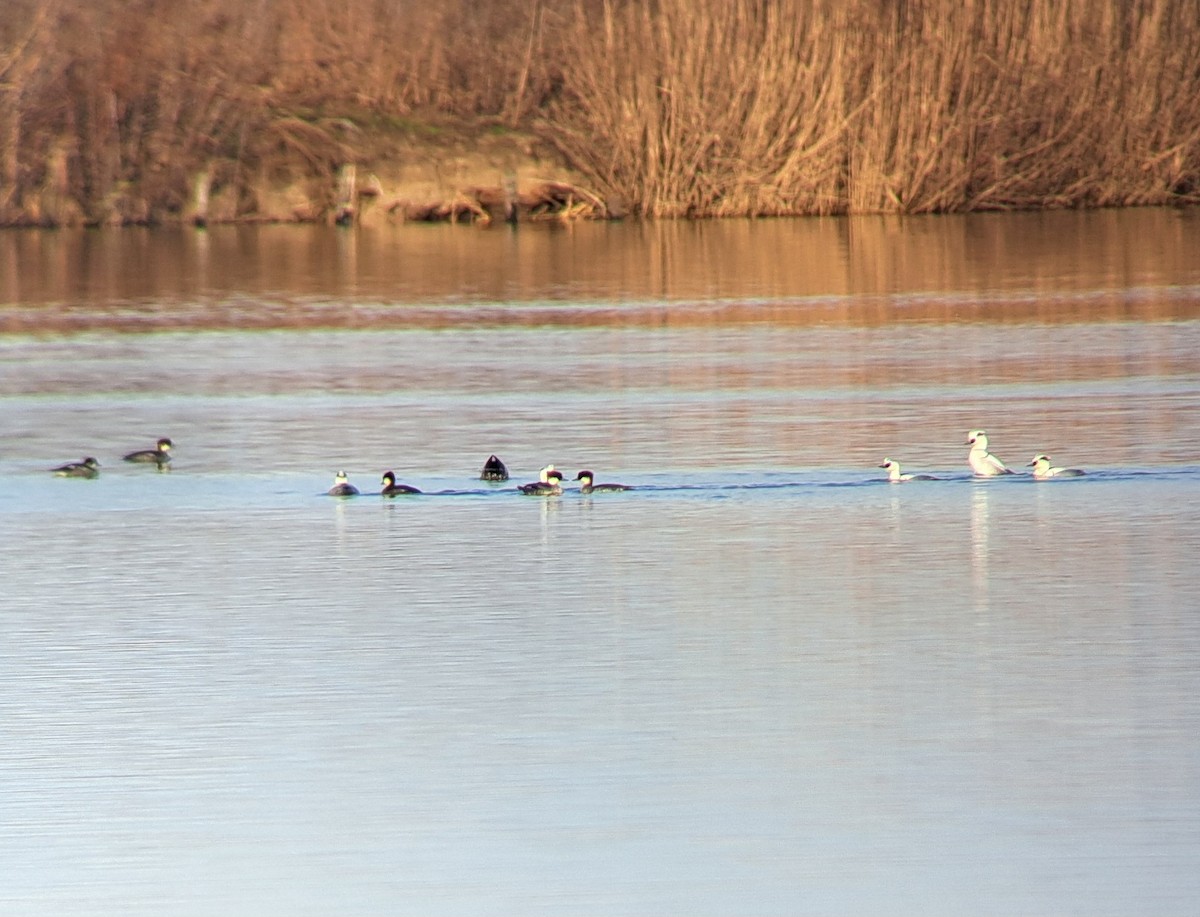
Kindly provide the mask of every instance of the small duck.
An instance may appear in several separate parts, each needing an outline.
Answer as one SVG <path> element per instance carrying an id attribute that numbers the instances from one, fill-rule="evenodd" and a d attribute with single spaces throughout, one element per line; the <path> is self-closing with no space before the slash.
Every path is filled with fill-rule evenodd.
<path id="1" fill-rule="evenodd" d="M 169 453 L 173 446 L 172 441 L 168 438 L 159 438 L 154 449 L 140 450 L 124 455 L 124 461 L 136 463 L 154 463 L 161 468 L 171 461 Z"/>
<path id="2" fill-rule="evenodd" d="M 562 494 L 561 482 L 563 478 L 562 473 L 556 470 L 553 465 L 548 465 L 541 470 L 538 482 L 519 485 L 519 489 L 524 495 L 547 496 L 558 496 Z"/>
<path id="3" fill-rule="evenodd" d="M 503 462 L 493 453 L 485 462 L 479 480 L 495 482 L 503 482 L 509 480 L 509 474 L 507 469 Z"/>
<path id="4" fill-rule="evenodd" d="M 1014 473 L 998 458 L 988 451 L 988 439 L 986 433 L 981 430 L 973 430 L 968 432 L 967 444 L 971 446 L 968 456 L 968 463 L 975 475 L 985 477 L 1010 474 Z"/>
<path id="5" fill-rule="evenodd" d="M 54 475 L 64 477 L 72 477 L 92 479 L 98 477 L 100 465 L 94 457 L 84 457 L 80 462 L 73 462 L 51 469 Z"/>
<path id="6" fill-rule="evenodd" d="M 340 471 L 336 474 L 334 485 L 328 490 L 328 495 L 339 497 L 347 497 L 359 494 L 359 490 L 348 482 L 348 478 L 345 471 Z"/>
<path id="7" fill-rule="evenodd" d="M 913 481 L 930 481 L 939 480 L 935 477 L 927 474 L 908 474 L 902 473 L 900 463 L 894 460 L 885 457 L 883 463 L 878 466 L 888 471 L 888 481 L 891 483 L 899 483 Z"/>
<path id="8" fill-rule="evenodd" d="M 399 495 L 421 494 L 422 492 L 417 488 L 409 485 L 396 483 L 395 474 L 389 470 L 383 474 L 381 483 L 382 487 L 380 494 L 383 496 L 392 497 Z"/>
<path id="9" fill-rule="evenodd" d="M 1049 456 L 1038 453 L 1028 465 L 1033 468 L 1033 477 L 1038 480 L 1048 479 L 1054 477 L 1076 477 L 1083 476 L 1087 473 L 1081 469 L 1074 468 L 1052 467 Z"/>
<path id="10" fill-rule="evenodd" d="M 633 489 L 631 486 L 613 483 L 593 484 L 594 474 L 589 470 L 580 470 L 574 480 L 580 481 L 580 493 L 585 495 L 594 493 L 615 492 L 627 491 Z"/>

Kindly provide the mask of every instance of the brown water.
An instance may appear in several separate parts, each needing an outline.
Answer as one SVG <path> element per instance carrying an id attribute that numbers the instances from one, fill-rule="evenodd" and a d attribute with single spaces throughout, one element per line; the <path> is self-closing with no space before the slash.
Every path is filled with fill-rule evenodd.
<path id="1" fill-rule="evenodd" d="M 652 913 L 777 914 L 1190 914 L 1200 893 L 1200 582 L 1194 572 L 1200 545 L 1200 215 L 1172 210 L 952 218 L 606 225 L 490 231 L 436 225 L 361 232 L 305 227 L 0 235 L 0 914 Z M 525 482 L 547 461 L 637 486 L 629 493 L 537 500 L 475 478 L 493 451 Z M 978 426 L 1018 470 L 1039 450 L 1090 473 L 1079 480 L 970 479 L 964 433 Z M 170 474 L 124 464 L 119 456 L 166 434 L 177 444 Z M 96 481 L 55 479 L 45 469 L 91 453 L 104 465 Z M 886 454 L 941 480 L 888 486 L 877 466 Z M 372 494 L 385 467 L 427 494 L 389 502 Z M 346 502 L 322 496 L 340 467 L 365 493 Z"/>
<path id="2" fill-rule="evenodd" d="M 514 232 L 433 224 L 363 231 L 333 231 L 319 227 L 218 227 L 204 232 L 137 230 L 118 232 L 9 232 L 0 234 L 0 298 L 4 331 L 173 328 L 440 327 L 480 324 L 646 326 L 735 323 L 889 325 L 899 321 L 1054 322 L 1194 319 L 1199 215 L 1192 211 L 1144 210 L 944 217 L 580 225 L 561 230 L 529 226 Z M 704 309 L 666 308 L 675 302 Z"/>

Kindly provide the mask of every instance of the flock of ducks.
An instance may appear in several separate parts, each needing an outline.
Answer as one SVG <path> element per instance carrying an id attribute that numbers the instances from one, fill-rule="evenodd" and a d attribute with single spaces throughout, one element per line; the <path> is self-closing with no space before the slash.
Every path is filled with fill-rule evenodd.
<path id="1" fill-rule="evenodd" d="M 131 452 L 123 456 L 123 461 L 141 464 L 154 464 L 161 470 L 167 467 L 171 460 L 170 453 L 174 443 L 168 438 L 160 438 L 153 449 L 147 449 Z M 57 476 L 84 478 L 90 479 L 99 476 L 100 465 L 96 458 L 88 456 L 77 462 L 67 463 L 50 470 Z"/>
<path id="2" fill-rule="evenodd" d="M 538 481 L 517 486 L 522 494 L 533 496 L 559 496 L 563 494 L 562 482 L 565 476 L 552 465 L 547 465 L 541 470 Z M 581 470 L 574 480 L 580 482 L 579 493 L 584 494 L 627 491 L 634 489 L 629 485 L 609 483 L 595 485 L 593 471 Z M 382 477 L 380 495 L 390 497 L 423 493 L 418 488 L 404 484 L 398 484 L 394 473 L 389 470 Z M 506 482 L 509 478 L 508 469 L 494 453 L 486 461 L 480 476 L 481 480 L 495 483 Z M 333 485 L 327 492 L 329 496 L 342 497 L 358 496 L 360 492 L 349 480 L 345 471 L 338 471 Z"/>
<path id="3" fill-rule="evenodd" d="M 988 437 L 983 430 L 968 431 L 966 445 L 970 446 L 967 462 L 974 475 L 981 478 L 1015 474 L 1001 460 L 989 451 Z M 562 496 L 564 475 L 551 464 L 541 470 L 538 481 L 520 485 L 516 488 L 523 494 L 533 496 Z M 134 451 L 123 456 L 123 461 L 142 464 L 155 464 L 161 471 L 169 466 L 173 444 L 170 438 L 160 438 L 152 449 Z M 1032 477 L 1037 480 L 1083 476 L 1086 472 L 1077 468 L 1054 467 L 1048 455 L 1039 453 L 1027 466 L 1032 468 Z M 99 475 L 100 463 L 89 455 L 78 462 L 67 463 L 50 470 L 60 477 L 93 478 Z M 575 478 L 581 494 L 621 492 L 634 489 L 629 485 L 609 483 L 594 484 L 594 473 L 589 470 L 580 470 Z M 887 480 L 891 483 L 938 480 L 933 475 L 903 473 L 900 463 L 886 457 L 879 467 L 888 471 Z M 383 473 L 379 495 L 387 497 L 422 494 L 418 488 L 397 482 L 393 471 Z M 509 472 L 503 462 L 493 453 L 485 462 L 480 476 L 481 480 L 496 483 L 509 481 Z M 360 492 L 349 480 L 345 471 L 339 471 L 327 495 L 338 497 L 358 496 Z"/>
<path id="4" fill-rule="evenodd" d="M 968 456 L 968 464 L 976 476 L 988 477 L 1015 473 L 988 450 L 988 439 L 986 433 L 981 430 L 968 431 L 967 445 L 971 446 Z M 1080 469 L 1057 467 L 1052 467 L 1050 458 L 1045 454 L 1038 453 L 1026 467 L 1033 467 L 1033 475 L 1037 480 L 1058 477 L 1076 477 L 1083 476 L 1085 472 Z"/>
<path id="5" fill-rule="evenodd" d="M 968 465 L 976 477 L 989 477 L 1016 474 L 990 451 L 987 434 L 982 430 L 970 430 L 967 435 L 966 445 L 971 447 L 968 453 Z M 1049 456 L 1039 452 L 1027 466 L 1032 468 L 1032 476 L 1037 480 L 1083 476 L 1085 472 L 1081 469 L 1052 466 Z M 886 457 L 880 467 L 888 471 L 888 481 L 892 483 L 937 480 L 934 476 L 923 474 L 902 474 L 900 463 Z"/>
<path id="6" fill-rule="evenodd" d="M 564 475 L 551 464 L 541 470 L 538 481 L 518 486 L 518 491 L 528 495 L 556 496 L 564 493 L 561 485 Z M 160 438 L 153 449 L 136 450 L 123 456 L 123 460 L 130 463 L 155 464 L 159 470 L 166 470 L 171 460 L 172 439 Z M 98 477 L 101 465 L 95 457 L 87 456 L 77 462 L 67 463 L 49 470 L 57 476 L 92 479 Z M 580 482 L 579 491 L 583 494 L 626 491 L 634 489 L 628 485 L 608 483 L 595 485 L 593 471 L 581 470 L 574 480 Z M 413 486 L 397 482 L 395 473 L 390 470 L 383 473 L 379 495 L 388 497 L 422 494 L 421 490 Z M 486 461 L 480 475 L 481 481 L 502 482 L 509 480 L 509 471 L 500 458 L 493 454 Z M 327 492 L 329 496 L 346 497 L 361 495 L 359 489 L 349 482 L 346 471 L 338 471 L 333 485 Z"/>

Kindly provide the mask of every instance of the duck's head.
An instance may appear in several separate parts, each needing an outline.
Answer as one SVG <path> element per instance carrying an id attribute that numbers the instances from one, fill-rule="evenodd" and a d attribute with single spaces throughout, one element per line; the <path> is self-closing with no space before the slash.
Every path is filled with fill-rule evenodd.
<path id="1" fill-rule="evenodd" d="M 580 470 L 574 480 L 578 481 L 582 481 L 590 484 L 594 478 L 593 472 L 589 470 Z"/>
<path id="2" fill-rule="evenodd" d="M 898 463 L 893 460 L 885 457 L 884 461 L 877 467 L 891 471 L 890 470 L 894 467 L 898 467 Z"/>
<path id="3" fill-rule="evenodd" d="M 161 438 L 156 442 L 157 450 L 161 452 L 169 452 L 173 446 L 171 439 L 167 438 Z"/>
<path id="4" fill-rule="evenodd" d="M 986 448 L 988 442 L 986 433 L 982 430 L 973 430 L 968 432 L 966 444 L 971 445 L 975 445 Z"/>
<path id="5" fill-rule="evenodd" d="M 389 470 L 384 473 L 382 477 L 381 484 L 387 486 L 394 485 L 396 482 L 395 474 Z"/>

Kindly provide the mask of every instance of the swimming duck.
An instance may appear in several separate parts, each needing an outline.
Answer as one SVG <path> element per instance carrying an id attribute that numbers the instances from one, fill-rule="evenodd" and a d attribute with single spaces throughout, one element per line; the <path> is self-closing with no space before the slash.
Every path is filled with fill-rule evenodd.
<path id="1" fill-rule="evenodd" d="M 528 495 L 549 496 L 557 496 L 562 494 L 561 482 L 563 478 L 562 473 L 556 470 L 553 465 L 548 465 L 542 469 L 539 475 L 539 481 L 518 486 L 521 493 Z"/>
<path id="2" fill-rule="evenodd" d="M 927 474 L 905 474 L 901 472 L 901 466 L 899 462 L 885 457 L 883 462 L 878 467 L 888 470 L 888 481 L 891 483 L 897 483 L 913 481 L 928 481 L 939 480 L 935 477 Z"/>
<path id="3" fill-rule="evenodd" d="M 68 463 L 50 470 L 57 476 L 86 478 L 90 479 L 98 477 L 100 465 L 94 457 L 85 457 L 79 462 Z"/>
<path id="4" fill-rule="evenodd" d="M 580 493 L 584 494 L 627 491 L 634 488 L 627 485 L 611 483 L 593 484 L 594 475 L 592 471 L 588 470 L 580 470 L 575 480 L 580 481 Z"/>
<path id="5" fill-rule="evenodd" d="M 1033 468 L 1033 478 L 1040 480 L 1056 477 L 1076 477 L 1086 475 L 1083 470 L 1075 468 L 1052 467 L 1048 456 L 1044 454 L 1038 454 L 1028 465 Z"/>
<path id="6" fill-rule="evenodd" d="M 359 493 L 358 489 L 349 483 L 347 475 L 345 471 L 339 471 L 335 477 L 334 485 L 328 490 L 328 495 L 332 496 L 343 497 L 358 495 Z"/>
<path id="7" fill-rule="evenodd" d="M 124 455 L 124 461 L 136 463 L 155 463 L 161 468 L 171 461 L 169 452 L 174 445 L 169 438 L 159 438 L 154 449 L 140 450 Z"/>
<path id="8" fill-rule="evenodd" d="M 421 494 L 421 492 L 418 488 L 403 484 L 397 484 L 395 476 L 393 472 L 389 470 L 383 474 L 381 484 L 382 484 L 381 495 L 384 496 L 393 497 L 398 495 Z"/>
<path id="9" fill-rule="evenodd" d="M 973 430 L 968 433 L 967 444 L 971 446 L 968 457 L 968 462 L 974 474 L 978 476 L 995 476 L 1013 473 L 1002 461 L 988 451 L 988 439 L 986 433 L 981 430 Z"/>
<path id="10" fill-rule="evenodd" d="M 500 482 L 507 481 L 510 477 L 507 469 L 503 462 L 493 453 L 485 462 L 480 476 L 480 480 L 487 481 Z"/>

